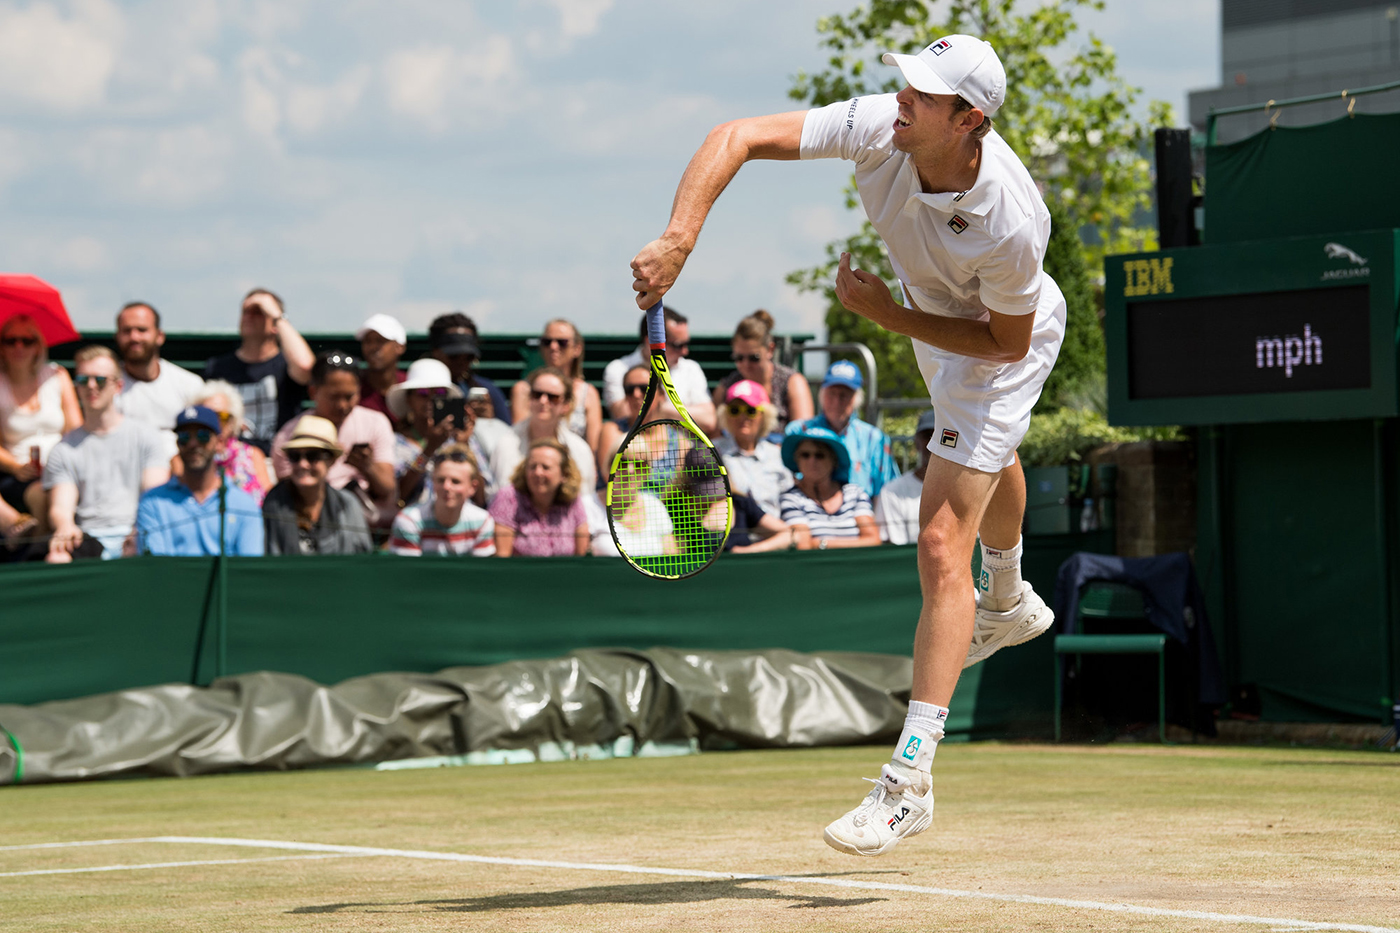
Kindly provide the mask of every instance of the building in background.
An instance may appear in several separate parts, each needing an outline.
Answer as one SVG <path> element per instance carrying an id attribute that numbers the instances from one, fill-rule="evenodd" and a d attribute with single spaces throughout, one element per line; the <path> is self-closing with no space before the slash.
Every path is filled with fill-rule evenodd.
<path id="1" fill-rule="evenodd" d="M 1328 93 L 1400 81 L 1400 0 L 1221 0 L 1221 87 L 1193 92 L 1189 96 L 1189 118 L 1197 131 L 1205 131 L 1208 110 Z M 1333 120 L 1347 112 L 1347 103 L 1339 100 L 1288 107 L 1279 115 L 1278 124 L 1296 126 Z M 1267 126 L 1270 118 L 1261 112 L 1224 117 L 1217 122 L 1217 142 L 1226 143 L 1249 136 Z M 1400 110 L 1400 88 L 1357 98 L 1355 112 L 1394 112 Z"/>

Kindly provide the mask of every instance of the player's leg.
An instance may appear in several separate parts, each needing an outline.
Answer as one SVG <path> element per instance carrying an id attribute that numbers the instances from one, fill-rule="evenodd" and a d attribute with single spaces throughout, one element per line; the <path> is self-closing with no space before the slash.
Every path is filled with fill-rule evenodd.
<path id="1" fill-rule="evenodd" d="M 981 571 L 978 577 L 976 623 L 964 666 L 970 666 L 984 660 L 1001 648 L 1021 644 L 1047 631 L 1053 623 L 1054 615 L 1044 601 L 1021 576 L 1020 564 L 1022 551 L 1021 529 L 1026 499 L 1024 474 L 1018 457 L 1015 463 L 1005 469 L 980 526 Z"/>
<path id="2" fill-rule="evenodd" d="M 931 826 L 933 803 L 931 767 L 936 746 L 943 736 L 948 705 L 959 677 L 972 635 L 975 600 L 970 565 L 978 529 L 997 483 L 998 474 L 984 472 L 935 456 L 929 460 L 921 503 L 918 560 L 923 601 L 914 647 L 913 685 L 907 722 L 889 763 L 884 766 L 874 788 L 862 804 L 828 826 L 823 836 L 829 845 L 849 854 L 882 855 L 904 838 Z"/>

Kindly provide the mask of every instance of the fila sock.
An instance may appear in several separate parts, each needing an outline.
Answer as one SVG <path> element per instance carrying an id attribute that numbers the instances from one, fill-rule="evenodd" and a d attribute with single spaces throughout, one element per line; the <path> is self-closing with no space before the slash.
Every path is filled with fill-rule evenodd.
<path id="1" fill-rule="evenodd" d="M 895 765 L 929 774 L 938 742 L 943 738 L 948 712 L 947 708 L 911 699 L 904 728 L 892 757 Z"/>
<path id="2" fill-rule="evenodd" d="M 979 603 L 981 608 L 992 611 L 1007 611 L 1019 604 L 1022 597 L 1022 579 L 1020 569 L 1020 561 L 1022 553 L 1022 542 L 1019 538 L 1014 548 L 1004 550 L 990 548 L 979 541 L 981 552 L 981 571 L 978 579 Z"/>

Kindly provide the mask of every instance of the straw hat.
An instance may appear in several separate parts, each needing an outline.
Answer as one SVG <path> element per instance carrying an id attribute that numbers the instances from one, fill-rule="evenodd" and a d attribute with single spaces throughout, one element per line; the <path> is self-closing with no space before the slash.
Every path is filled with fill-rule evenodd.
<path id="1" fill-rule="evenodd" d="M 456 398 L 462 397 L 462 391 L 452 380 L 450 371 L 446 365 L 437 359 L 425 357 L 414 362 L 409 368 L 405 381 L 390 387 L 386 394 L 387 405 L 396 419 L 403 419 L 407 412 L 407 393 L 418 389 L 441 388 L 447 390 L 447 397 Z"/>
<path id="2" fill-rule="evenodd" d="M 283 446 L 283 450 L 298 449 L 319 449 L 329 451 L 338 457 L 343 451 L 338 442 L 338 433 L 334 424 L 327 419 L 316 415 L 307 414 L 301 417 L 294 428 L 292 436 Z"/>

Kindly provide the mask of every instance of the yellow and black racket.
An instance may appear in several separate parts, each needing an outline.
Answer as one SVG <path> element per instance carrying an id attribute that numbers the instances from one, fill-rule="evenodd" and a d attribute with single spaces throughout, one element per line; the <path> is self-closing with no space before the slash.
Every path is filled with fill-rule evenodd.
<path id="1" fill-rule="evenodd" d="M 672 383 L 665 351 L 665 320 L 660 301 L 646 312 L 652 375 L 638 415 L 611 462 L 605 493 L 610 532 L 622 556 L 639 572 L 660 579 L 681 579 L 702 572 L 722 551 L 732 525 L 733 508 L 726 469 L 711 440 L 695 425 Z M 679 415 L 679 420 L 646 420 L 659 384 Z"/>

